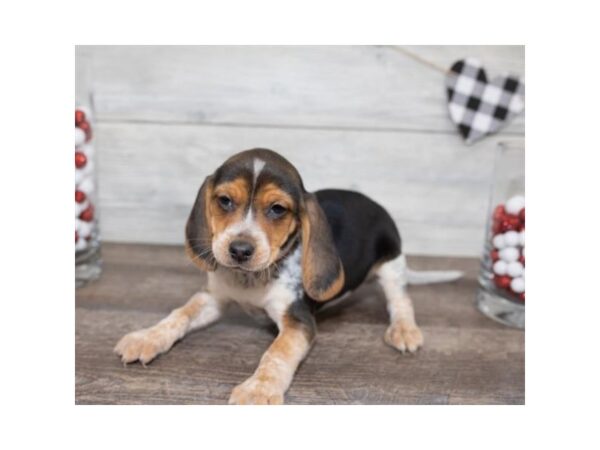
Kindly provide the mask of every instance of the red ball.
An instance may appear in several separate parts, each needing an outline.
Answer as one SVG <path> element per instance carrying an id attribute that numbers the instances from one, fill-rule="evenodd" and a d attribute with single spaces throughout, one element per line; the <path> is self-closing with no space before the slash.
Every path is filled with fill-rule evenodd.
<path id="1" fill-rule="evenodd" d="M 92 205 L 89 205 L 87 208 L 80 213 L 79 218 L 84 221 L 89 222 L 93 220 L 94 216 L 94 209 Z"/>
<path id="2" fill-rule="evenodd" d="M 496 220 L 501 220 L 506 214 L 505 208 L 503 204 L 501 204 L 495 207 L 493 214 L 493 218 Z"/>
<path id="3" fill-rule="evenodd" d="M 500 276 L 496 275 L 495 277 L 494 275 L 494 281 L 496 285 L 500 288 L 504 289 L 508 289 L 510 287 L 511 279 L 509 276 L 503 275 L 505 276 Z"/>
<path id="4" fill-rule="evenodd" d="M 519 258 L 519 263 L 520 261 L 522 265 L 523 264 L 524 267 L 525 265 L 525 257 L 521 254 Z"/>
<path id="5" fill-rule="evenodd" d="M 522 208 L 519 213 L 519 218 L 522 223 L 525 224 L 525 208 Z"/>
<path id="6" fill-rule="evenodd" d="M 75 110 L 75 124 L 76 126 L 85 121 L 86 117 L 85 118 L 85 113 L 81 110 Z"/>
<path id="7" fill-rule="evenodd" d="M 499 251 L 497 250 L 492 250 L 490 254 L 491 256 L 492 261 L 496 261 L 499 260 Z"/>
<path id="8" fill-rule="evenodd" d="M 519 294 L 519 299 L 523 302 L 525 302 L 525 292 Z"/>
<path id="9" fill-rule="evenodd" d="M 83 122 L 82 122 L 77 126 L 83 131 L 84 131 L 86 138 L 86 142 L 90 140 L 92 136 L 92 131 L 89 122 L 85 121 Z"/>
<path id="10" fill-rule="evenodd" d="M 84 153 L 80 152 L 81 151 L 76 151 L 75 154 L 75 164 L 76 168 L 80 168 L 84 167 L 87 163 L 87 158 Z"/>
<path id="11" fill-rule="evenodd" d="M 521 226 L 521 222 L 518 216 L 512 215 L 506 215 L 502 221 L 502 226 L 501 224 L 502 230 L 503 232 L 510 231 L 514 230 L 514 231 L 518 230 Z"/>
<path id="12" fill-rule="evenodd" d="M 76 244 L 79 238 L 79 236 L 77 230 L 75 230 L 75 242 Z"/>
<path id="13" fill-rule="evenodd" d="M 501 233 L 503 229 L 502 224 L 502 222 L 503 221 L 494 219 L 492 226 L 492 232 L 494 236 L 497 234 Z"/>
<path id="14" fill-rule="evenodd" d="M 75 192 L 75 201 L 78 203 L 83 203 L 86 199 L 86 195 L 84 192 L 77 190 Z"/>

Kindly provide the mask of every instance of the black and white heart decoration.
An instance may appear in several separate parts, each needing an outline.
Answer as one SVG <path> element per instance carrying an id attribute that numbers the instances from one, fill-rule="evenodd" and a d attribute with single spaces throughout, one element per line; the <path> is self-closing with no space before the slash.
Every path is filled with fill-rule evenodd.
<path id="1" fill-rule="evenodd" d="M 499 76 L 489 81 L 480 61 L 472 58 L 467 58 L 455 62 L 446 75 L 446 83 L 449 113 L 452 120 L 458 127 L 460 133 L 467 143 L 471 144 L 485 136 L 496 132 L 504 126 L 515 116 L 524 110 L 524 85 L 517 76 Z"/>

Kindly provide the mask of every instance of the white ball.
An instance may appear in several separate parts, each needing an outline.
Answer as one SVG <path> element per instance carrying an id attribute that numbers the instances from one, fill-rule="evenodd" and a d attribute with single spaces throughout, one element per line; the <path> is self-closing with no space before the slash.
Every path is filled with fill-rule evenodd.
<path id="1" fill-rule="evenodd" d="M 82 183 L 82 182 L 86 176 L 86 175 L 82 169 L 75 169 L 75 185 Z"/>
<path id="2" fill-rule="evenodd" d="M 524 245 L 521 251 L 523 258 L 525 258 L 525 248 Z"/>
<path id="3" fill-rule="evenodd" d="M 514 278 L 519 277 L 523 274 L 524 270 L 523 264 L 517 261 L 515 261 L 508 264 L 507 265 L 506 273 L 511 277 Z"/>
<path id="4" fill-rule="evenodd" d="M 78 240 L 75 244 L 75 250 L 78 251 L 84 250 L 88 245 L 88 242 L 80 236 Z"/>
<path id="5" fill-rule="evenodd" d="M 507 231 L 504 235 L 504 241 L 506 246 L 509 247 L 515 247 L 519 245 L 520 239 L 519 233 L 515 231 Z"/>
<path id="6" fill-rule="evenodd" d="M 90 160 L 94 153 L 94 148 L 92 144 L 90 143 L 84 143 L 80 148 L 80 149 L 86 156 Z"/>
<path id="7" fill-rule="evenodd" d="M 521 209 L 525 207 L 525 197 L 521 195 L 516 195 L 511 198 L 506 202 L 505 209 L 508 214 L 518 215 Z"/>
<path id="8" fill-rule="evenodd" d="M 84 176 L 92 175 L 94 171 L 94 165 L 93 161 L 89 160 L 88 160 L 85 166 L 81 169 Z"/>
<path id="9" fill-rule="evenodd" d="M 493 272 L 497 275 L 504 275 L 507 273 L 507 269 L 508 265 L 505 261 L 501 260 L 497 260 L 493 265 Z"/>
<path id="10" fill-rule="evenodd" d="M 505 241 L 504 236 L 503 234 L 499 234 L 495 236 L 492 241 L 494 247 L 498 249 L 501 249 L 505 247 L 506 245 Z"/>
<path id="11" fill-rule="evenodd" d="M 81 219 L 76 219 L 76 229 L 78 233 L 80 238 L 83 238 L 88 237 L 91 235 L 93 228 L 93 223 L 80 220 Z"/>
<path id="12" fill-rule="evenodd" d="M 519 251 L 517 248 L 513 247 L 508 247 L 501 249 L 499 252 L 499 258 L 508 263 L 515 261 L 517 261 L 519 257 Z"/>
<path id="13" fill-rule="evenodd" d="M 511 282 L 510 286 L 512 290 L 516 293 L 521 293 L 525 292 L 525 281 L 523 278 L 519 277 L 520 278 L 514 278 Z"/>
<path id="14" fill-rule="evenodd" d="M 519 234 L 519 243 L 522 247 L 523 246 L 525 245 L 525 230 L 522 230 Z"/>
<path id="15" fill-rule="evenodd" d="M 77 218 L 81 213 L 84 210 L 89 206 L 89 202 L 87 201 L 83 201 L 85 202 L 79 203 L 75 202 L 75 217 Z"/>
<path id="16" fill-rule="evenodd" d="M 79 146 L 85 142 L 85 140 L 86 136 L 84 131 L 77 127 L 75 127 L 75 146 Z"/>
<path id="17" fill-rule="evenodd" d="M 94 184 L 93 177 L 86 177 L 79 183 L 77 188 L 84 193 L 89 196 L 94 190 Z"/>

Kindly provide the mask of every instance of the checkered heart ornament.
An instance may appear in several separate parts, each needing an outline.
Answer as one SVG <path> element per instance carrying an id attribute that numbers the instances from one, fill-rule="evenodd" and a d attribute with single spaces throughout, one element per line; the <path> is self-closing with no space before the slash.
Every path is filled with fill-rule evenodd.
<path id="1" fill-rule="evenodd" d="M 496 132 L 503 127 L 514 117 L 524 110 L 524 85 L 517 76 L 500 76 L 488 81 L 486 73 L 481 63 L 477 59 L 467 58 L 456 62 L 452 65 L 446 76 L 446 83 L 449 113 L 452 120 L 457 126 L 460 133 L 465 140 L 467 144 L 472 144 L 485 136 Z"/>

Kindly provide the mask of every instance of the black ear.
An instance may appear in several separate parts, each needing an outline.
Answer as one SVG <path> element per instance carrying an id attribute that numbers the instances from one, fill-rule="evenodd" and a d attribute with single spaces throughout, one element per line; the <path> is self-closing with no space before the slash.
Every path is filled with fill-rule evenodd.
<path id="1" fill-rule="evenodd" d="M 212 232 L 208 207 L 213 189 L 213 177 L 209 176 L 204 181 L 199 191 L 186 225 L 186 243 L 185 241 L 186 252 L 193 262 L 203 270 L 210 271 L 215 270 L 216 265 L 216 261 L 212 252 Z"/>
<path id="2" fill-rule="evenodd" d="M 328 221 L 314 194 L 305 193 L 301 220 L 302 224 L 302 243 L 303 249 L 302 260 L 303 282 L 304 289 L 309 297 L 317 301 L 326 301 L 332 299 L 343 287 L 345 277 L 343 267 L 335 246 Z"/>

